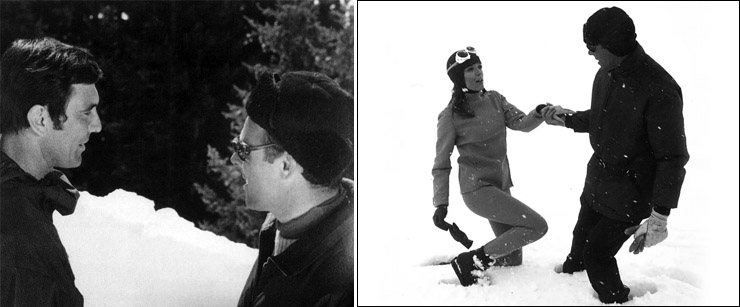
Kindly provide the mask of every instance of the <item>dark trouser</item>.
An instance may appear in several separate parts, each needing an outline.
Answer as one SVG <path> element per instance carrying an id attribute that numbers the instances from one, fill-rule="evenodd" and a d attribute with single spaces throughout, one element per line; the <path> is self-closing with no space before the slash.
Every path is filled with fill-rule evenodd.
<path id="1" fill-rule="evenodd" d="M 546 221 L 536 212 L 523 203 L 511 196 L 508 189 L 504 191 L 492 186 L 485 186 L 475 191 L 463 194 L 463 199 L 465 203 L 472 212 L 489 220 L 491 227 L 497 237 L 483 246 L 486 254 L 493 258 L 511 258 L 512 265 L 521 264 L 521 248 L 543 237 L 548 229 Z"/>
<path id="2" fill-rule="evenodd" d="M 590 208 L 588 204 L 582 204 L 576 225 L 573 231 L 573 239 L 570 253 L 563 266 L 563 272 L 570 273 L 586 269 L 590 283 L 599 296 L 600 300 L 605 303 L 626 302 L 629 289 L 624 286 L 621 280 L 615 256 L 629 236 L 624 234 L 624 229 L 636 225 L 632 223 L 613 220 L 604 216 Z"/>

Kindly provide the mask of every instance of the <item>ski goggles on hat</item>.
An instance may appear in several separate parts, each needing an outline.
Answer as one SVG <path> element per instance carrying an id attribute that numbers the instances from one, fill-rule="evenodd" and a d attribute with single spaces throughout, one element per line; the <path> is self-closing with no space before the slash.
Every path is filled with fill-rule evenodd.
<path id="1" fill-rule="evenodd" d="M 461 64 L 470 59 L 471 58 L 470 54 L 475 54 L 476 52 L 475 48 L 469 46 L 464 49 L 457 52 L 456 55 L 456 62 L 457 64 Z"/>
<path id="2" fill-rule="evenodd" d="M 447 68 L 447 72 L 448 72 L 453 68 L 465 62 L 470 59 L 471 59 L 471 54 L 476 54 L 476 51 L 474 47 L 469 46 L 465 48 L 465 49 L 457 51 L 455 55 L 455 60 L 456 62 L 451 65 Z"/>

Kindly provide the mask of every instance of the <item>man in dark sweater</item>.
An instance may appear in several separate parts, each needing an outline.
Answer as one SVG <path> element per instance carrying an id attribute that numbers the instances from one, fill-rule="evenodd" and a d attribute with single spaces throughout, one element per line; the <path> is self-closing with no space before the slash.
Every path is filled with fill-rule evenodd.
<path id="1" fill-rule="evenodd" d="M 591 284 L 603 303 L 622 303 L 628 300 L 629 288 L 622 283 L 615 256 L 630 234 L 636 238 L 629 249 L 636 254 L 663 241 L 667 236 L 667 218 L 672 208 L 676 208 L 685 173 L 684 167 L 689 159 L 684 131 L 682 91 L 678 84 L 658 63 L 648 56 L 637 41 L 633 21 L 623 10 L 613 7 L 600 9 L 590 17 L 584 27 L 584 38 L 589 54 L 594 56 L 600 66 L 593 83 L 591 109 L 577 113 L 557 106 L 546 109 L 545 119 L 548 124 L 564 126 L 578 132 L 588 132 L 594 153 L 588 163 L 585 185 L 580 199 L 581 209 L 573 234 L 571 250 L 562 266 L 556 268 L 556 272 L 569 273 L 586 270 Z"/>

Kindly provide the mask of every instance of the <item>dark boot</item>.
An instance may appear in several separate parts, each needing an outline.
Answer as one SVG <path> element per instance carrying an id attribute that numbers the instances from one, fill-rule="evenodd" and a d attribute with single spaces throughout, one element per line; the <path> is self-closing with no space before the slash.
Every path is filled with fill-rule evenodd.
<path id="1" fill-rule="evenodd" d="M 604 303 L 609 304 L 616 303 L 621 304 L 627 302 L 629 299 L 630 288 L 625 285 L 623 285 L 621 290 L 617 291 L 618 292 L 612 295 L 611 291 L 608 295 L 603 295 L 599 294 L 599 300 Z"/>
<path id="2" fill-rule="evenodd" d="M 585 271 L 585 266 L 583 262 L 584 261 L 579 261 L 574 259 L 571 255 L 568 255 L 560 270 L 559 271 L 557 267 L 555 272 L 562 273 L 572 274 L 575 272 Z"/>
<path id="3" fill-rule="evenodd" d="M 485 254 L 482 246 L 481 248 L 461 253 L 451 261 L 451 265 L 462 285 L 466 287 L 476 283 L 479 275 L 493 264 L 493 260 Z"/>

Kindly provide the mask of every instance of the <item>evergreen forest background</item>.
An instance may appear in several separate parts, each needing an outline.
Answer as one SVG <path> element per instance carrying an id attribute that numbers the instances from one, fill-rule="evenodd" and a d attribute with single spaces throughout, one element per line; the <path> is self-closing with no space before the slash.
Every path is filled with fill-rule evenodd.
<path id="1" fill-rule="evenodd" d="M 97 85 L 101 101 L 98 110 L 103 126 L 101 133 L 91 135 L 80 168 L 63 170 L 77 188 L 101 197 L 117 189 L 131 191 L 155 201 L 155 208 L 169 207 L 199 227 L 255 248 L 256 235 L 265 214 L 244 209 L 243 180 L 237 167 L 228 162 L 231 152 L 229 141 L 240 131 L 245 117 L 244 104 L 259 73 L 268 69 L 277 73 L 300 70 L 320 71 L 333 79 L 354 96 L 354 1 L 315 1 L 0 1 L 0 52 L 4 52 L 16 39 L 49 36 L 66 43 L 86 48 L 95 56 L 105 75 Z M 345 176 L 354 179 L 353 165 Z"/>

